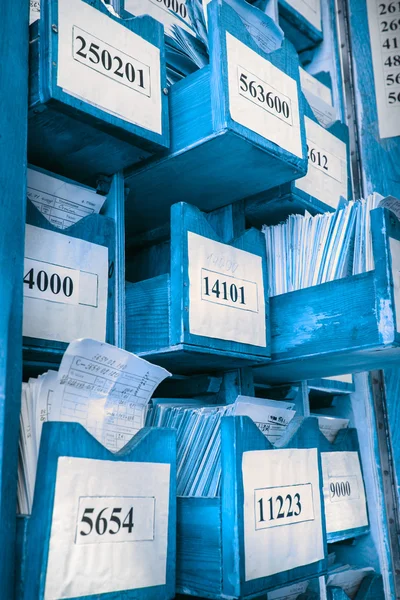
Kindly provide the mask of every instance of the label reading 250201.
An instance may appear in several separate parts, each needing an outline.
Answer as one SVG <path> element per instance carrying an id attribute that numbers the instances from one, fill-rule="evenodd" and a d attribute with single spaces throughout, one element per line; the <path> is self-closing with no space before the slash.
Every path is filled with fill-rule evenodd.
<path id="1" fill-rule="evenodd" d="M 133 89 L 138 92 L 147 96 L 151 97 L 150 72 L 150 68 L 145 64 L 117 49 L 78 27 L 74 25 L 73 30 L 73 56 L 76 61 L 80 62 L 115 81 Z"/>

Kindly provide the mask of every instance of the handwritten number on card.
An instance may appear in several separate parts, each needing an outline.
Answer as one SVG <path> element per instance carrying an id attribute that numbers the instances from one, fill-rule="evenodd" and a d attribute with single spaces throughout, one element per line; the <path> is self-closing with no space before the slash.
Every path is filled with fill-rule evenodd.
<path id="1" fill-rule="evenodd" d="M 94 531 L 101 536 L 107 532 L 113 535 L 117 535 L 121 529 L 127 529 L 128 533 L 131 534 L 134 527 L 133 514 L 133 507 L 130 508 L 122 522 L 119 516 L 122 512 L 122 508 L 117 507 L 110 509 L 110 507 L 104 507 L 97 512 L 97 515 L 94 515 L 95 508 L 85 508 L 85 509 L 81 518 L 81 524 L 87 525 L 86 530 L 82 528 L 78 533 L 82 536 L 88 536 Z M 111 515 L 108 519 L 106 511 L 111 511 Z"/>
<path id="2" fill-rule="evenodd" d="M 287 494 L 285 498 L 282 495 L 272 496 L 268 499 L 269 516 L 268 520 L 271 521 L 278 519 L 296 517 L 300 515 L 302 511 L 301 498 L 300 494 L 298 492 L 292 496 L 291 494 Z M 264 499 L 263 497 L 258 500 L 258 510 L 259 508 L 258 517 L 259 515 L 258 522 L 266 522 L 264 507 Z"/>

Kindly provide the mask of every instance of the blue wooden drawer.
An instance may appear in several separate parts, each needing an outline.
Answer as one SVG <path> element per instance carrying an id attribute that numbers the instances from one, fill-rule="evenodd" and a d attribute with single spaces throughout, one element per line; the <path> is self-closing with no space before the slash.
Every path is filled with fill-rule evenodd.
<path id="1" fill-rule="evenodd" d="M 168 240 L 133 253 L 131 259 L 127 256 L 126 282 L 126 349 L 154 362 L 166 366 L 176 373 L 201 372 L 267 362 L 270 355 L 268 298 L 264 297 L 267 286 L 265 243 L 260 232 L 253 229 L 226 244 L 221 244 L 219 236 L 199 209 L 183 202 L 172 206 L 170 236 Z"/>
<path id="2" fill-rule="evenodd" d="M 309 3 L 304 0 L 278 0 L 279 19 L 279 23 L 288 39 L 292 42 L 298 52 L 312 49 L 323 40 L 323 36 L 321 14 L 321 0 L 312 0 Z"/>
<path id="3" fill-rule="evenodd" d="M 333 443 L 330 443 L 323 435 L 320 445 L 322 468 L 324 483 L 324 504 L 328 544 L 362 535 L 369 531 L 369 524 L 367 504 L 363 478 L 357 431 L 355 428 L 347 428 L 339 431 Z"/>
<path id="4" fill-rule="evenodd" d="M 309 389 L 328 394 L 335 395 L 333 396 L 349 394 L 355 391 L 354 377 L 350 374 L 340 375 L 309 380 L 307 382 Z"/>
<path id="5" fill-rule="evenodd" d="M 80 337 L 88 337 L 114 344 L 114 311 L 116 276 L 116 249 L 115 220 L 100 214 L 91 214 L 63 229 L 52 224 L 29 199 L 27 205 L 25 240 L 24 283 L 23 349 L 25 365 L 49 366 L 60 361 L 69 342 Z M 56 178 L 62 185 L 66 180 Z"/>
<path id="6" fill-rule="evenodd" d="M 319 455 L 317 450 L 320 438 L 317 420 L 312 418 L 304 420 L 285 446 L 286 450 L 274 450 L 268 441 L 248 417 L 223 417 L 221 426 L 222 448 L 221 460 L 222 474 L 221 496 L 215 498 L 177 497 L 177 591 L 188 595 L 218 599 L 222 598 L 241 599 L 266 597 L 266 591 L 297 581 L 307 580 L 325 573 L 327 568 L 325 526 L 322 505 L 322 478 L 319 485 L 313 477 L 318 471 Z M 291 455 L 293 461 L 306 461 L 309 453 L 315 457 L 315 467 L 304 480 L 320 489 L 313 488 L 314 502 L 314 521 L 288 524 L 275 528 L 258 528 L 261 508 L 259 503 L 265 492 L 276 491 L 282 483 L 268 478 L 264 471 L 268 465 L 280 460 L 278 453 L 289 453 L 288 448 L 300 448 Z M 299 531 L 298 526 L 302 531 L 303 560 L 310 550 L 310 541 L 314 527 L 320 531 L 314 541 L 315 560 L 305 564 L 297 557 L 297 565 L 287 571 L 281 570 L 293 560 L 289 557 L 290 552 L 278 563 L 279 557 L 287 544 L 287 538 L 284 533 L 291 529 L 293 548 Z M 279 476 L 286 486 L 294 485 L 301 494 L 303 480 L 301 475 L 292 477 L 291 470 L 287 465 Z M 271 518 L 268 510 L 268 516 L 262 514 L 266 521 Z M 296 452 L 305 453 L 300 456 Z"/>
<path id="7" fill-rule="evenodd" d="M 307 164 L 302 98 L 300 92 L 298 57 L 291 44 L 285 41 L 279 46 L 281 40 L 275 24 L 267 15 L 247 4 L 243 5 L 241 16 L 227 3 L 220 0 L 213 0 L 208 6 L 210 64 L 170 87 L 170 112 L 171 146 L 168 151 L 126 171 L 126 179 L 130 192 L 127 202 L 127 218 L 130 229 L 138 231 L 153 228 L 168 220 L 168 207 L 175 202 L 188 200 L 202 209 L 208 211 L 288 182 L 305 175 Z"/>
<path id="8" fill-rule="evenodd" d="M 264 193 L 259 194 L 246 201 L 246 216 L 250 222 L 256 226 L 279 223 L 286 218 L 289 214 L 309 212 L 313 214 L 336 210 L 341 200 L 350 200 L 352 196 L 351 189 L 349 142 L 348 127 L 338 121 L 327 129 L 320 125 L 306 99 L 304 97 L 305 113 L 305 123 L 308 157 L 308 171 L 306 176 Z"/>
<path id="9" fill-rule="evenodd" d="M 18 600 L 42 600 L 46 597 L 63 597 L 110 600 L 122 596 L 127 599 L 144 600 L 172 599 L 175 595 L 176 511 L 176 433 L 169 429 L 142 429 L 120 453 L 113 454 L 100 444 L 79 424 L 51 422 L 43 425 L 32 515 L 18 518 L 17 561 L 18 568 L 16 586 Z M 126 530 L 118 527 L 125 515 L 121 516 L 132 504 L 133 508 L 134 529 Z M 121 570 L 127 560 L 137 568 Z M 115 543 L 119 534 L 124 537 L 124 543 Z M 121 517 L 112 517 L 113 506 Z M 126 539 L 135 530 L 135 541 Z M 106 531 L 98 535 L 97 526 L 100 532 L 105 526 Z M 116 531 L 113 536 L 107 527 Z M 99 517 L 101 508 L 106 508 Z M 107 520 L 100 523 L 102 516 Z M 86 505 L 93 507 L 83 510 Z M 118 512 L 118 502 L 122 508 Z"/>
<path id="10" fill-rule="evenodd" d="M 382 368 L 397 364 L 400 356 L 400 284 L 399 280 L 400 234 L 400 222 L 385 209 L 379 208 L 371 212 L 372 240 L 375 270 L 270 298 L 272 359 L 269 364 L 254 371 L 256 382 L 286 382 L 339 374 L 345 372 L 350 373 Z"/>
<path id="11" fill-rule="evenodd" d="M 377 574 L 372 574 L 366 576 L 363 580 L 354 600 L 385 600 L 386 596 L 384 590 L 382 576 Z M 327 592 L 327 600 L 349 600 L 349 596 L 339 587 L 333 586 L 327 586 L 326 590 Z"/>
<path id="12" fill-rule="evenodd" d="M 41 0 L 41 18 L 30 27 L 30 75 L 28 152 L 30 162 L 96 187 L 96 178 L 101 174 L 110 175 L 169 145 L 168 101 L 162 90 L 166 84 L 164 41 L 162 26 L 150 17 L 122 20 L 111 14 L 100 0 Z"/>

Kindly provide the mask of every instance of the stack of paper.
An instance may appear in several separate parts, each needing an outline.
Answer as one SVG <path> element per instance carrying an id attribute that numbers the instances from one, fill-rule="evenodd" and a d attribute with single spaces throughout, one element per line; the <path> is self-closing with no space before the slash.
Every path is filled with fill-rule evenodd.
<path id="1" fill-rule="evenodd" d="M 268 593 L 267 598 L 269 600 L 295 600 L 302 594 L 306 593 L 309 583 L 308 581 L 293 584 L 273 591 Z"/>
<path id="2" fill-rule="evenodd" d="M 328 569 L 328 574 L 327 585 L 341 587 L 348 597 L 352 600 L 356 597 L 357 592 L 365 576 L 374 573 L 374 569 L 371 567 L 360 568 L 349 565 L 337 565 L 337 564 Z"/>
<path id="3" fill-rule="evenodd" d="M 62 360 L 58 373 L 50 371 L 36 379 L 30 379 L 28 383 L 23 384 L 22 392 L 18 494 L 18 508 L 20 513 L 29 515 L 32 506 L 40 441 L 43 421 L 64 421 L 80 423 L 101 443 L 112 452 L 118 452 L 145 424 L 149 401 L 158 384 L 170 374 L 163 368 L 153 365 L 130 353 L 107 344 L 88 339 L 73 341 L 68 347 Z"/>
<path id="4" fill-rule="evenodd" d="M 318 421 L 319 428 L 321 432 L 331 444 L 334 442 L 339 431 L 342 429 L 348 428 L 349 423 L 349 419 L 320 415 L 313 413 L 312 416 L 317 417 Z"/>
<path id="5" fill-rule="evenodd" d="M 344 277 L 350 273 L 351 245 L 354 235 L 354 230 L 358 203 L 350 202 L 344 208 L 332 213 L 326 213 L 314 216 L 307 213 L 303 215 L 290 215 L 285 223 L 270 227 L 264 226 L 263 230 L 266 240 L 267 257 L 269 280 L 269 295 L 273 296 L 312 286 Z"/>
<path id="6" fill-rule="evenodd" d="M 167 66 L 167 79 L 170 86 L 208 63 L 208 53 L 204 42 L 207 38 L 205 31 L 200 35 L 201 27 L 195 27 L 192 21 L 192 14 L 194 17 L 194 11 L 189 5 L 189 0 L 176 0 L 175 2 L 151 0 L 125 0 L 125 10 L 134 16 L 149 15 L 163 24 L 165 33 L 166 60 Z"/>
<path id="7" fill-rule="evenodd" d="M 146 426 L 171 427 L 177 430 L 177 495 L 184 496 L 214 497 L 220 495 L 221 475 L 221 438 L 220 429 L 222 416 L 231 415 L 242 415 L 251 417 L 267 438 L 273 443 L 279 439 L 286 429 L 287 425 L 295 415 L 294 404 L 292 403 L 239 396 L 233 405 L 205 405 L 195 401 L 167 400 L 157 399 L 149 412 Z"/>

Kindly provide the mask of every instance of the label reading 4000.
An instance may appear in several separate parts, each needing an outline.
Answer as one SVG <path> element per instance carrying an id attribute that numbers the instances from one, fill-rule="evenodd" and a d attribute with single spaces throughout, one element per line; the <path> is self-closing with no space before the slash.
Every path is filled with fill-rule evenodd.
<path id="1" fill-rule="evenodd" d="M 54 302 L 65 304 L 79 304 L 79 293 L 80 271 L 62 266 L 26 257 L 24 263 L 24 296 Z"/>
<path id="2" fill-rule="evenodd" d="M 102 74 L 147 96 L 151 96 L 150 75 L 150 68 L 132 57 L 118 50 L 87 32 L 75 26 L 73 28 L 73 56 L 76 61 L 80 62 Z"/>

